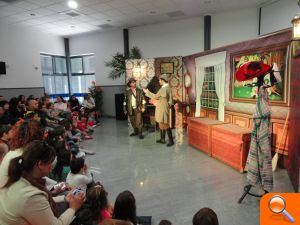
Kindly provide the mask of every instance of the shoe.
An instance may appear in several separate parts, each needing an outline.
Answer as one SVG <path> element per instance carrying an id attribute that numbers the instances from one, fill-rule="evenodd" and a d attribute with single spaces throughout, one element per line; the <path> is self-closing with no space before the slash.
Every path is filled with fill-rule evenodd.
<path id="1" fill-rule="evenodd" d="M 172 131 L 169 127 L 167 130 L 167 133 L 169 141 L 167 145 L 167 147 L 173 146 L 174 144 L 174 142 L 172 134 Z"/>
<path id="2" fill-rule="evenodd" d="M 131 136 L 136 136 L 138 134 L 134 132 L 129 135 Z"/>
<path id="3" fill-rule="evenodd" d="M 165 137 L 166 131 L 164 130 L 160 130 L 160 134 L 161 136 L 160 140 L 156 141 L 158 143 L 165 144 L 166 142 L 165 141 Z"/>
<path id="4" fill-rule="evenodd" d="M 144 137 L 141 133 L 139 136 L 139 139 L 144 139 Z"/>

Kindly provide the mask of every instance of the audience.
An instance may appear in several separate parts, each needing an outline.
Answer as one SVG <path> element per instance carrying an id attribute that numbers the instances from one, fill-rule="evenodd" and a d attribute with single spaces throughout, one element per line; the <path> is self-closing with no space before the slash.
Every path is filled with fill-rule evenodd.
<path id="1" fill-rule="evenodd" d="M 80 157 L 82 158 L 73 158 L 70 163 L 70 168 L 71 170 L 68 175 L 66 181 L 69 186 L 74 187 L 80 188 L 86 194 L 87 186 L 93 182 L 93 178 L 92 175 L 88 169 L 86 164 L 84 158 Z"/>
<path id="2" fill-rule="evenodd" d="M 67 111 L 68 109 L 67 104 L 63 98 L 64 97 L 58 96 L 57 95 L 56 103 L 54 105 L 54 109 L 58 111 Z"/>
<path id="3" fill-rule="evenodd" d="M 193 225 L 219 225 L 218 219 L 216 214 L 212 209 L 208 208 L 202 208 L 194 215 L 193 220 Z"/>
<path id="4" fill-rule="evenodd" d="M 113 214 L 113 219 L 128 221 L 134 224 L 135 225 L 137 225 L 136 214 L 136 203 L 135 199 L 133 195 L 130 191 L 125 191 L 121 193 L 120 193 L 117 198 L 115 202 Z"/>
<path id="5" fill-rule="evenodd" d="M 31 224 L 40 225 L 44 224 L 77 225 L 137 225 L 136 202 L 132 193 L 128 191 L 121 192 L 116 199 L 114 207 L 109 204 L 107 192 L 99 182 L 94 183 L 93 177 L 85 162 L 85 154 L 80 150 L 79 143 L 84 140 L 91 139 L 96 122 L 94 115 L 95 107 L 95 102 L 89 94 L 85 94 L 82 109 L 77 97 L 73 94 L 67 104 L 61 96 L 57 96 L 57 101 L 54 105 L 46 94 L 39 99 L 32 96 L 27 97 L 25 108 L 25 96 L 21 95 L 17 98 L 11 98 L 9 102 L 0 95 L 0 224 L 16 225 L 21 224 Z M 219 225 L 216 213 L 208 208 L 202 208 L 193 216 L 193 225 Z M 56 209 L 56 205 L 65 201 L 69 204 L 69 208 L 63 208 L 59 213 Z M 159 225 L 173 225 L 169 220 L 161 220 Z M 65 195 L 59 195 L 63 190 L 75 188 Z M 47 178 L 49 173 L 53 180 Z M 76 213 L 76 219 L 73 218 Z"/>
<path id="6" fill-rule="evenodd" d="M 8 170 L 9 164 L 11 160 L 22 155 L 25 150 L 25 146 L 29 143 L 34 140 L 43 140 L 44 134 L 44 130 L 40 123 L 34 120 L 29 120 L 27 121 L 20 121 L 12 128 L 11 133 L 11 138 L 9 142 L 10 143 L 11 151 L 8 152 L 3 159 L 3 160 L 0 166 L 0 188 L 4 186 L 6 184 L 8 177 Z"/>
<path id="7" fill-rule="evenodd" d="M 91 225 L 100 223 L 104 221 L 112 218 L 112 213 L 113 209 L 111 205 L 109 203 L 107 197 L 107 193 L 103 187 L 100 183 L 97 183 L 96 185 L 92 187 L 87 191 L 86 200 L 86 201 L 79 211 L 76 213 L 76 217 L 74 221 L 73 220 L 72 225 Z"/>
<path id="8" fill-rule="evenodd" d="M 0 166 L 4 157 L 9 150 L 9 132 L 11 128 L 9 125 L 0 125 Z"/>
<path id="9" fill-rule="evenodd" d="M 55 153 L 54 149 L 44 142 L 40 141 L 34 141 L 29 143 L 24 151 L 23 155 L 17 157 L 11 160 L 8 171 L 8 179 L 4 186 L 0 190 L 0 224 L 18 225 L 22 224 L 35 225 L 54 224 L 69 225 L 73 219 L 75 213 L 82 205 L 84 201 L 84 195 L 82 192 L 75 195 L 71 192 L 65 197 L 69 204 L 69 208 L 59 217 L 53 200 L 50 193 L 45 187 L 45 181 L 43 177 L 48 175 L 51 170 L 53 161 L 55 157 Z"/>
<path id="10" fill-rule="evenodd" d="M 81 107 L 79 102 L 75 95 L 72 95 L 68 103 L 69 103 L 70 108 L 72 112 L 77 111 L 78 113 Z"/>
<path id="11" fill-rule="evenodd" d="M 38 102 L 33 98 L 28 98 L 26 101 L 26 111 L 34 111 L 38 110 Z"/>
<path id="12" fill-rule="evenodd" d="M 161 220 L 159 224 L 160 225 L 172 225 L 172 223 L 168 220 Z"/>

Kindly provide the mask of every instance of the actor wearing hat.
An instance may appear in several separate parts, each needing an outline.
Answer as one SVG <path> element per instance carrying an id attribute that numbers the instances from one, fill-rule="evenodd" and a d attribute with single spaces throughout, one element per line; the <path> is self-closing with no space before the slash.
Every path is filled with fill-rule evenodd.
<path id="1" fill-rule="evenodd" d="M 129 136 L 134 136 L 139 135 L 139 138 L 142 139 L 144 138 L 142 131 L 143 125 L 142 114 L 145 110 L 145 106 L 146 102 L 142 90 L 138 88 L 136 88 L 136 80 L 132 78 L 128 80 L 127 86 L 130 87 L 126 90 L 124 102 L 123 104 L 124 108 L 124 113 L 127 114 L 134 130 L 134 132 Z"/>
<path id="2" fill-rule="evenodd" d="M 167 145 L 168 147 L 174 145 L 174 143 L 171 129 L 169 124 L 170 120 L 170 107 L 173 105 L 172 92 L 168 84 L 168 75 L 164 74 L 160 76 L 159 82 L 161 86 L 161 87 L 157 93 L 158 94 L 151 93 L 148 89 L 144 89 L 144 91 L 147 97 L 152 98 L 157 100 L 157 102 L 155 112 L 155 119 L 157 123 L 159 123 L 160 132 L 161 138 L 156 142 L 159 143 L 165 144 L 165 135 L 167 131 L 167 133 L 169 140 L 168 144 Z"/>

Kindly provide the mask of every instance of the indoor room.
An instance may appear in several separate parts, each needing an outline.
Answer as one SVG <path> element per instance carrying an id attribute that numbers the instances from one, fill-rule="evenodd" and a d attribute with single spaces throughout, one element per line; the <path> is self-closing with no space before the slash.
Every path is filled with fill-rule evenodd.
<path id="1" fill-rule="evenodd" d="M 192 225 L 237 225 L 300 224 L 299 211 L 300 127 L 300 1 L 295 0 L 69 0 L 0 0 L 0 225 L 7 225 Z"/>

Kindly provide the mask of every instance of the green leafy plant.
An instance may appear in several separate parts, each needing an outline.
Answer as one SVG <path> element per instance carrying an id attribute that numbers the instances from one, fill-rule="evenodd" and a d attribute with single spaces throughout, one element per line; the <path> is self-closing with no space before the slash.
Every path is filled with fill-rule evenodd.
<path id="1" fill-rule="evenodd" d="M 112 69 L 109 73 L 108 77 L 114 80 L 115 79 L 120 78 L 126 71 L 126 62 L 124 62 L 128 59 L 141 59 L 142 57 L 142 55 L 140 49 L 137 47 L 135 46 L 131 48 L 129 55 L 129 57 L 125 57 L 125 55 L 118 52 L 114 55 L 113 56 L 112 60 L 105 62 L 105 66 L 109 67 L 113 68 Z"/>

